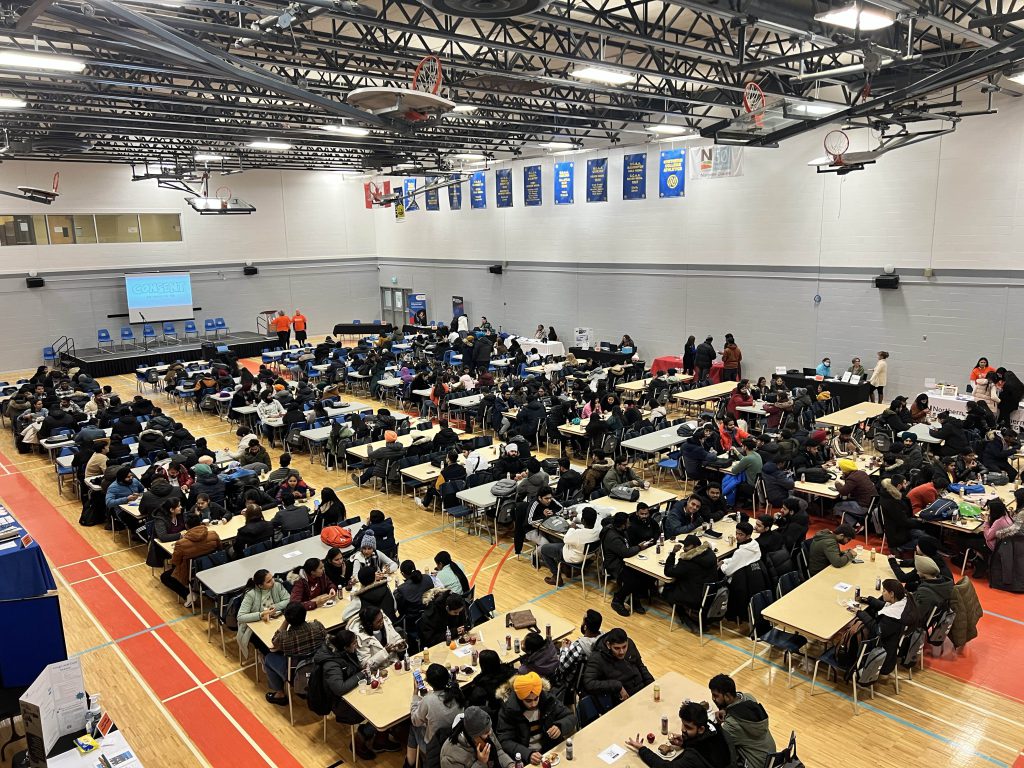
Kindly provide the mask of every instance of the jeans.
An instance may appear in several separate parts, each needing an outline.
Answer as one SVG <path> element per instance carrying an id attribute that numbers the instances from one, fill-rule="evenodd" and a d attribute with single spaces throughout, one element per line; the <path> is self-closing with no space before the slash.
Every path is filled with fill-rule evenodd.
<path id="1" fill-rule="evenodd" d="M 563 553 L 563 544 L 559 542 L 553 542 L 542 545 L 539 550 L 541 557 L 554 576 L 556 575 L 559 563 L 564 562 Z"/>
<path id="2" fill-rule="evenodd" d="M 641 599 L 649 595 L 652 582 L 651 578 L 624 565 L 620 574 L 616 579 L 619 588 L 612 597 L 612 602 L 622 604 L 631 596 L 637 605 Z"/>
<path id="3" fill-rule="evenodd" d="M 286 656 L 278 652 L 271 652 L 264 656 L 263 664 L 271 691 L 278 692 L 284 690 L 287 673 L 288 661 Z"/>
<path id="4" fill-rule="evenodd" d="M 167 570 L 162 573 L 160 577 L 161 582 L 170 589 L 183 598 L 187 598 L 190 593 L 189 588 L 174 577 L 172 570 Z"/>
<path id="5" fill-rule="evenodd" d="M 858 523 L 863 523 L 867 513 L 867 510 L 854 500 L 850 499 L 838 503 L 834 506 L 833 510 L 836 514 L 848 516 L 852 518 Z"/>

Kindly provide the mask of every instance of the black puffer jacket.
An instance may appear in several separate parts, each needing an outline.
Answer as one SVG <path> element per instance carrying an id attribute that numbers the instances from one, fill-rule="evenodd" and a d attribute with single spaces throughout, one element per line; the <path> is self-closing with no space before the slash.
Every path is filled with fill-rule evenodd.
<path id="1" fill-rule="evenodd" d="M 692 608 L 699 608 L 703 595 L 704 584 L 715 580 L 718 568 L 717 558 L 715 553 L 708 544 L 703 543 L 690 551 L 670 552 L 665 563 L 664 572 L 667 577 L 675 580 L 665 587 L 663 595 L 666 601 Z"/>
<path id="2" fill-rule="evenodd" d="M 632 696 L 646 686 L 653 682 L 654 678 L 645 665 L 637 648 L 632 640 L 627 640 L 627 650 L 623 659 L 617 659 L 607 646 L 606 635 L 602 635 L 595 644 L 593 652 L 588 657 L 582 680 L 582 688 L 590 695 L 607 695 L 612 697 L 613 701 L 618 702 L 620 689 L 625 689 L 628 695 Z"/>
<path id="3" fill-rule="evenodd" d="M 624 560 L 637 554 L 642 549 L 638 546 L 629 546 L 625 531 L 620 531 L 609 523 L 601 533 L 599 539 L 601 543 L 606 571 L 618 582 L 624 567 Z"/>

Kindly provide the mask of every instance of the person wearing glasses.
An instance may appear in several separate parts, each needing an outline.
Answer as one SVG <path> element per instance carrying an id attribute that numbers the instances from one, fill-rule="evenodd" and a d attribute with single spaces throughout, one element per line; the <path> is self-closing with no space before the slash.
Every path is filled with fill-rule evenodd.
<path id="1" fill-rule="evenodd" d="M 856 357 L 851 360 L 851 365 L 847 368 L 847 372 L 853 375 L 863 378 L 866 372 L 861 363 L 861 358 Z"/>

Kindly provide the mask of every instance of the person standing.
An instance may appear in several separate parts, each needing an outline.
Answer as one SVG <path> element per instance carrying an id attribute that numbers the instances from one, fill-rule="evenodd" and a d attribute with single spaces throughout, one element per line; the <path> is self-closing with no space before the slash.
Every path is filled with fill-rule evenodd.
<path id="1" fill-rule="evenodd" d="M 877 361 L 875 366 L 871 373 L 869 380 L 869 399 L 873 402 L 881 403 L 884 396 L 884 388 L 887 382 L 887 360 L 890 354 L 884 350 L 877 353 Z"/>
<path id="2" fill-rule="evenodd" d="M 695 370 L 695 377 L 698 385 L 707 379 L 717 354 L 713 346 L 713 336 L 708 336 L 703 343 L 696 348 L 693 363 Z"/>
<path id="3" fill-rule="evenodd" d="M 683 374 L 694 375 L 694 361 L 696 350 L 695 337 L 691 334 L 684 345 L 683 354 Z"/>
<path id="4" fill-rule="evenodd" d="M 286 349 L 289 343 L 291 320 L 284 312 L 283 310 L 279 310 L 276 317 L 272 320 L 270 325 L 271 329 L 277 333 L 279 343 L 282 349 Z"/>
<path id="5" fill-rule="evenodd" d="M 742 360 L 742 352 L 735 342 L 734 336 L 731 333 L 726 335 L 725 339 L 726 343 L 722 352 L 723 370 L 723 380 L 732 381 L 738 381 L 741 362 Z"/>
<path id="6" fill-rule="evenodd" d="M 1015 374 L 1004 367 L 999 367 L 994 376 L 999 393 L 998 416 L 999 426 L 1006 428 L 1011 427 L 1011 415 L 1020 407 L 1020 403 L 1024 396 L 1024 384 Z"/>
<path id="7" fill-rule="evenodd" d="M 299 309 L 296 309 L 294 315 L 291 319 L 292 328 L 294 329 L 296 342 L 300 343 L 300 346 L 305 345 L 307 338 L 307 318 L 303 315 Z"/>

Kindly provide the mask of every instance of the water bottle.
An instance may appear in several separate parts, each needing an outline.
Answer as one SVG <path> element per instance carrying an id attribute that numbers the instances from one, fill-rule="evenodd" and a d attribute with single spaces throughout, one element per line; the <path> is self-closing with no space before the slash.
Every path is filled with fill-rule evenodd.
<path id="1" fill-rule="evenodd" d="M 89 707 L 86 714 L 85 727 L 87 735 L 95 736 L 98 723 L 101 718 L 100 693 L 94 693 L 89 695 Z"/>
<path id="2" fill-rule="evenodd" d="M 566 760 L 571 761 L 574 759 L 573 748 L 573 742 L 572 738 L 568 738 L 566 742 L 566 749 L 565 754 Z"/>
<path id="3" fill-rule="evenodd" d="M 452 633 L 450 628 L 446 628 L 445 636 L 446 644 L 450 644 L 452 640 Z"/>
<path id="4" fill-rule="evenodd" d="M 403 659 L 403 670 L 407 672 L 411 670 L 411 665 L 409 657 L 408 652 L 405 652 Z"/>
<path id="5" fill-rule="evenodd" d="M 517 752 L 515 758 L 515 768 L 524 768 L 524 765 L 521 754 Z"/>

